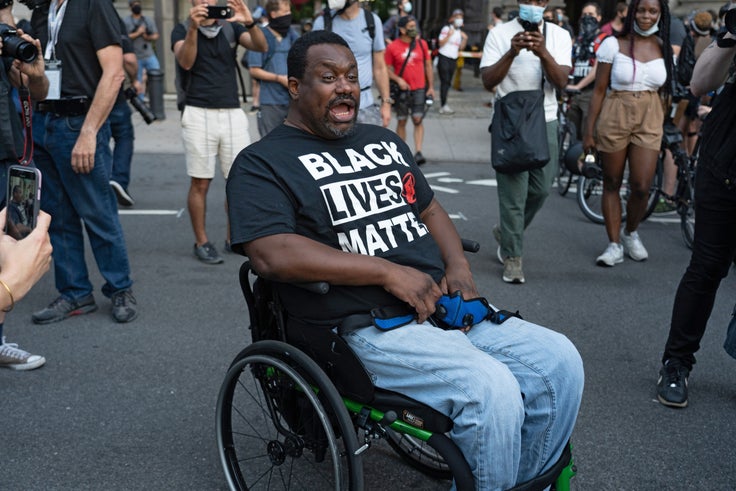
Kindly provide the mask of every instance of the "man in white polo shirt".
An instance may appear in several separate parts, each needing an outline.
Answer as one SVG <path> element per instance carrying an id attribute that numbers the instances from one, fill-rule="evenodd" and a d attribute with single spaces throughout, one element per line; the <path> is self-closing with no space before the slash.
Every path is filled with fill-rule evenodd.
<path id="1" fill-rule="evenodd" d="M 522 267 L 523 233 L 545 201 L 557 170 L 557 129 L 555 88 L 563 89 L 566 85 L 571 68 L 571 40 L 567 31 L 552 23 L 543 21 L 543 13 L 547 4 L 546 0 L 519 1 L 519 17 L 491 30 L 486 40 L 480 66 L 484 87 L 489 91 L 495 89 L 497 99 L 515 91 L 538 90 L 543 83 L 545 95 L 544 103 L 547 125 L 547 142 L 550 152 L 550 161 L 543 168 L 514 174 L 496 174 L 499 203 L 500 225 L 493 228 L 494 236 L 499 243 L 499 258 L 504 264 L 503 281 L 510 283 L 525 283 Z"/>

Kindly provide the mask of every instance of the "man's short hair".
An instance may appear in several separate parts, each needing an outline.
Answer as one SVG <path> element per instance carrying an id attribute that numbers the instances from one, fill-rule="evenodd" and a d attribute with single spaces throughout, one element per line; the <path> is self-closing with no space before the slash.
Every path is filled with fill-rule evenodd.
<path id="1" fill-rule="evenodd" d="M 271 13 L 279 10 L 280 9 L 282 4 L 289 4 L 290 6 L 290 0 L 267 0 L 267 1 L 265 5 L 265 9 L 266 13 Z"/>
<path id="2" fill-rule="evenodd" d="M 582 6 L 581 11 L 585 9 L 586 7 L 591 6 L 595 8 L 596 10 L 596 14 L 601 17 L 602 11 L 600 6 L 597 2 L 593 1 L 588 1 L 590 2 L 587 2 Z"/>
<path id="3" fill-rule="evenodd" d="M 504 11 L 502 7 L 498 6 L 497 6 L 492 9 L 493 14 L 498 18 L 502 18 Z"/>
<path id="4" fill-rule="evenodd" d="M 343 46 L 349 50 L 350 48 L 347 42 L 339 35 L 331 31 L 321 30 L 316 31 L 311 31 L 298 38 L 292 46 L 287 56 L 287 72 L 289 77 L 294 77 L 300 80 L 303 79 L 307 62 L 307 53 L 309 48 L 316 45 L 325 44 L 333 44 Z"/>

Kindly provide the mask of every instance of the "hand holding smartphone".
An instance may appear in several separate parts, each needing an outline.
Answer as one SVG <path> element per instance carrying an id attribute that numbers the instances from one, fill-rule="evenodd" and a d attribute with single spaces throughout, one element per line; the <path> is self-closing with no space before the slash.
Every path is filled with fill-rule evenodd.
<path id="1" fill-rule="evenodd" d="M 18 240 L 23 239 L 36 227 L 40 207 L 41 175 L 39 169 L 19 165 L 15 165 L 8 168 L 7 190 L 6 195 L 7 209 L 5 229 L 5 233 Z"/>
<path id="2" fill-rule="evenodd" d="M 225 6 L 207 6 L 208 13 L 207 18 L 214 19 L 227 19 L 233 17 L 234 13 L 231 7 Z"/>

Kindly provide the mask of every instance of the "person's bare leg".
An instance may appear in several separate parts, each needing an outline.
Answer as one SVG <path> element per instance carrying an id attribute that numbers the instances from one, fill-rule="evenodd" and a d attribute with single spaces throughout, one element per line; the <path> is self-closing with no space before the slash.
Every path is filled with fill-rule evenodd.
<path id="1" fill-rule="evenodd" d="M 192 177 L 187 201 L 188 209 L 197 247 L 205 244 L 208 240 L 205 228 L 206 218 L 206 198 L 211 179 L 204 179 Z"/>
<path id="2" fill-rule="evenodd" d="M 619 151 L 610 153 L 600 152 L 603 175 L 602 213 L 604 217 L 606 231 L 610 242 L 620 243 L 621 215 L 622 211 L 620 197 L 620 190 L 622 183 L 626 162 L 627 148 Z"/>
<path id="3" fill-rule="evenodd" d="M 653 178 L 656 170 L 658 151 L 631 145 L 629 152 L 629 185 L 631 190 L 627 205 L 626 234 L 636 231 L 646 211 Z"/>

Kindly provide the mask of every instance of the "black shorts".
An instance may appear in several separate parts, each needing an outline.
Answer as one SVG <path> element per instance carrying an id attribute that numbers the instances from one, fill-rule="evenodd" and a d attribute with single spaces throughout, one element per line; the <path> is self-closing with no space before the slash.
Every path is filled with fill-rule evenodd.
<path id="1" fill-rule="evenodd" d="M 419 90 L 401 92 L 398 100 L 393 105 L 398 120 L 406 120 L 411 112 L 413 117 L 421 119 L 425 116 L 426 110 L 426 89 L 417 89 Z"/>

